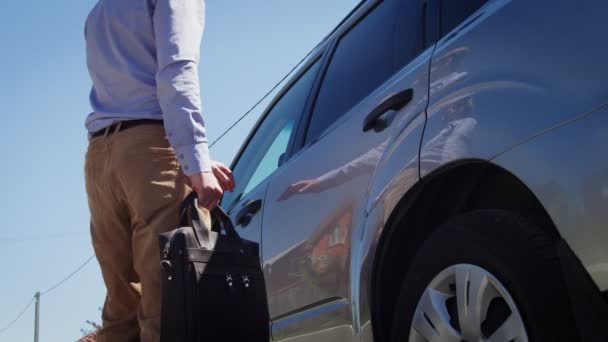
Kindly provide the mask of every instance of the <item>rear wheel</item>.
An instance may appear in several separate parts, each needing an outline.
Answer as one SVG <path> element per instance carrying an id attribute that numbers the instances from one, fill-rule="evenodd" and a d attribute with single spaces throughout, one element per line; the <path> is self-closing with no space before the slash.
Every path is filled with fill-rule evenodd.
<path id="1" fill-rule="evenodd" d="M 483 268 L 469 264 L 459 264 L 448 268 L 440 272 L 428 285 L 418 303 L 410 329 L 409 336 L 409 341 L 422 342 L 437 340 L 458 342 L 463 341 L 509 341 L 528 342 L 527 332 L 522 317 L 517 308 L 513 299 L 504 286 L 491 274 Z"/>
<path id="2" fill-rule="evenodd" d="M 392 341 L 427 342 L 515 342 L 578 341 L 567 295 L 554 245 L 554 240 L 537 227 L 507 213 L 498 211 L 480 211 L 461 216 L 438 228 L 422 246 L 411 265 L 402 285 L 394 316 Z"/>

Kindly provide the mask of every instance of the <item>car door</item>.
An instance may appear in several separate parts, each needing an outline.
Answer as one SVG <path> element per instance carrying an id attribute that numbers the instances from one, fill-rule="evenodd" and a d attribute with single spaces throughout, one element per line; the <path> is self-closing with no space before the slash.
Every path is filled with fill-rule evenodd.
<path id="1" fill-rule="evenodd" d="M 292 144 L 311 88 L 320 67 L 322 51 L 311 56 L 309 61 L 304 62 L 303 71 L 290 82 L 271 104 L 246 141 L 232 164 L 232 168 L 236 184 L 234 191 L 225 193 L 220 205 L 227 210 L 236 227 L 239 234 L 244 238 L 261 244 L 262 220 L 262 214 L 265 209 L 264 200 L 268 181 L 284 161 L 288 160 L 288 153 Z"/>
<path id="2" fill-rule="evenodd" d="M 261 241 L 261 213 L 263 212 L 265 191 L 269 177 L 288 159 L 288 153 L 293 143 L 298 125 L 311 88 L 321 64 L 320 53 L 316 53 L 309 61 L 304 63 L 303 71 L 290 82 L 271 104 L 254 129 L 237 155 L 233 163 L 232 168 L 236 184 L 234 191 L 230 193 L 225 193 L 220 205 L 228 211 L 241 235 L 254 241 Z"/>
<path id="3" fill-rule="evenodd" d="M 350 265 L 352 242 L 357 240 L 357 228 L 361 225 L 367 200 L 367 189 L 372 175 L 384 152 L 399 134 L 416 118 L 423 117 L 427 101 L 430 49 L 425 50 L 423 28 L 423 0 L 387 0 L 380 2 L 367 2 L 347 26 L 337 30 L 332 56 L 325 62 L 322 79 L 309 106 L 310 115 L 302 133 L 302 146 L 295 145 L 296 153 L 271 179 L 268 186 L 263 226 L 263 259 L 274 341 L 351 341 L 355 333 L 351 308 Z M 417 144 L 412 144 L 412 152 L 416 156 Z"/>

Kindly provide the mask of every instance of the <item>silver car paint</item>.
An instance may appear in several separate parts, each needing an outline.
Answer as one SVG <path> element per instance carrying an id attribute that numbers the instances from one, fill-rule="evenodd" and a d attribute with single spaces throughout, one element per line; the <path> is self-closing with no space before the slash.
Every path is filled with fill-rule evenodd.
<path id="1" fill-rule="evenodd" d="M 596 122 L 585 125 L 580 121 L 576 135 L 565 127 L 535 139 L 538 135 L 595 109 L 608 100 L 608 88 L 604 75 L 608 75 L 608 48 L 600 43 L 608 27 L 603 15 L 608 7 L 608 3 L 599 1 L 583 3 L 563 0 L 541 6 L 522 1 L 493 0 L 437 43 L 431 69 L 429 109 L 420 156 L 421 176 L 425 177 L 441 166 L 469 158 L 492 160 L 507 169 L 529 186 L 547 210 L 563 236 L 574 250 L 602 290 L 607 290 L 608 235 L 603 226 L 607 217 L 601 209 L 607 207 L 608 186 L 606 182 L 607 159 L 601 148 L 608 145 L 606 110 L 595 112 Z M 353 286 L 360 293 L 353 302 L 360 317 L 369 317 L 368 294 L 372 262 L 378 241 L 387 220 L 398 202 L 410 189 L 409 185 L 397 186 L 386 179 L 400 179 L 404 174 L 393 169 L 382 170 L 381 166 L 392 162 L 382 162 L 376 174 L 393 174 L 382 179 L 373 179 L 369 213 L 362 240 L 355 247 L 358 251 L 353 259 Z M 372 341 L 370 320 L 360 319 L 361 341 Z M 588 189 L 597 186 L 592 194 L 582 195 L 581 183 Z M 570 153 L 561 154 L 563 146 L 570 146 Z M 578 202 L 577 210 L 563 210 Z M 580 210 L 582 202 L 594 209 Z M 531 151 L 535 152 L 536 159 L 529 158 Z M 543 185 L 550 181 L 550 190 Z M 553 165 L 550 171 L 545 165 Z M 383 159 L 395 158 L 387 155 Z"/>
<path id="2" fill-rule="evenodd" d="M 350 277 L 352 241 L 358 241 L 359 229 L 365 218 L 364 213 L 368 198 L 367 187 L 378 163 L 398 134 L 410 127 L 415 118 L 423 114 L 427 103 L 428 68 L 432 49 L 429 49 L 355 107 L 325 133 L 323 137 L 294 157 L 273 176 L 268 188 L 263 220 L 263 253 L 266 283 L 268 290 L 270 315 L 275 318 L 273 325 L 273 337 L 277 340 L 292 338 L 311 331 L 318 327 L 321 321 L 324 328 L 335 333 L 337 327 L 352 326 Z M 398 112 L 387 113 L 387 116 L 394 116 L 392 124 L 384 131 L 362 133 L 364 118 L 388 95 L 413 87 L 414 96 L 410 104 Z M 312 193 L 289 193 L 289 189 L 297 182 L 312 179 L 321 179 L 321 189 Z M 409 131 L 418 135 L 409 134 L 409 154 L 416 165 L 417 146 L 420 141 L 422 129 Z M 291 271 L 285 271 L 285 265 L 295 265 Z M 345 140 L 345 136 L 358 136 L 353 140 Z M 417 172 L 413 169 L 411 174 L 416 180 Z M 301 311 L 305 306 L 315 309 Z M 277 273 L 276 268 L 284 270 Z"/>
<path id="3" fill-rule="evenodd" d="M 496 158 L 494 162 L 518 176 L 535 194 L 543 204 L 564 238 L 583 264 L 600 289 L 608 290 L 608 230 L 606 226 L 608 219 L 608 160 L 604 148 L 608 146 L 608 103 L 596 111 L 580 117 L 573 122 L 550 131 Z"/>
<path id="4" fill-rule="evenodd" d="M 599 0 L 585 3 L 562 0 L 544 4 L 513 0 L 490 0 L 487 4 L 439 42 L 417 59 L 356 107 L 315 144 L 298 154 L 272 176 L 268 188 L 263 215 L 263 255 L 273 327 L 273 340 L 308 341 L 372 341 L 368 292 L 377 244 L 386 223 L 398 202 L 421 177 L 426 177 L 439 167 L 463 159 L 473 158 L 491 161 L 507 169 L 529 186 L 546 208 L 562 234 L 602 289 L 608 289 L 608 235 L 603 225 L 608 194 L 608 162 L 602 147 L 608 146 L 607 108 L 595 110 L 608 100 L 607 71 L 608 49 L 602 43 L 608 24 L 604 19 L 608 3 Z M 403 86 L 416 88 L 414 101 L 396 115 L 394 124 L 382 133 L 361 133 L 362 120 L 388 93 L 401 90 Z M 353 162 L 367 154 L 377 158 L 376 166 L 319 193 L 284 196 L 288 188 L 299 180 L 312 179 Z M 304 276 L 298 264 L 316 261 L 315 243 L 331 232 L 344 216 L 348 232 L 343 241 L 349 256 L 333 264 L 321 262 Z M 288 265 L 293 259 L 293 272 L 277 272 L 281 263 Z M 420 95 L 430 83 L 430 99 Z M 334 279 L 326 279 L 331 268 Z M 430 79 L 426 78 L 425 68 L 430 71 Z"/>
<path id="5" fill-rule="evenodd" d="M 608 100 L 608 88 L 605 75 L 608 75 L 608 47 L 602 43 L 608 24 L 605 19 L 608 3 L 604 1 L 577 2 L 571 1 L 555 1 L 546 6 L 533 6 L 529 2 L 492 0 L 453 32 L 437 44 L 431 71 L 431 94 L 421 156 L 421 173 L 423 177 L 438 167 L 463 158 L 490 159 L 538 134 L 593 110 Z M 536 146 L 539 142 L 530 142 L 501 158 L 499 164 L 530 186 L 549 213 L 561 233 L 602 289 L 608 288 L 608 248 L 608 232 L 597 227 L 602 221 L 589 220 L 593 215 L 580 209 L 578 214 L 572 213 L 588 202 L 576 187 L 590 178 L 599 177 L 605 170 L 607 161 L 599 147 L 607 146 L 606 141 L 591 141 L 589 135 L 594 133 L 593 127 L 588 127 L 587 134 L 578 129 L 577 134 L 553 133 L 539 140 L 552 139 L 541 153 Z M 439 152 L 434 150 L 433 137 L 449 135 Z M 556 208 L 556 196 L 562 196 L 571 206 L 561 203 L 570 209 Z M 537 150 L 537 159 L 531 161 L 529 149 Z M 457 74 L 446 84 L 441 80 Z M 547 170 L 545 165 L 554 165 L 554 170 Z M 546 179 L 538 177 L 542 169 Z M 444 71 L 438 66 L 447 64 Z M 508 156 L 509 162 L 501 162 Z"/>
<path id="6" fill-rule="evenodd" d="M 534 6 L 525 1 L 493 0 L 487 4 L 437 44 L 431 71 L 431 95 L 428 112 L 428 119 L 422 150 L 422 177 L 428 174 L 436 168 L 452 161 L 464 158 L 490 159 L 514 145 L 540 132 L 595 108 L 608 98 L 608 89 L 604 78 L 597 75 L 607 75 L 608 48 L 599 43 L 608 28 L 604 14 L 608 8 L 608 3 L 599 1 L 586 2 L 554 1 L 545 6 Z M 453 146 L 438 151 L 431 139 L 443 134 L 456 135 L 445 140 Z M 429 155 L 429 162 L 424 164 L 425 154 Z M 458 107 L 462 111 L 455 113 L 453 107 Z"/>

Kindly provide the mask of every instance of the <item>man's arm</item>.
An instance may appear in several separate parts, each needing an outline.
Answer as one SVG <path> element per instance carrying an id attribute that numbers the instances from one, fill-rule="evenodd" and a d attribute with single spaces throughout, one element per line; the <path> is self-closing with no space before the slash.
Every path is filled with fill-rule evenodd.
<path id="1" fill-rule="evenodd" d="M 184 174 L 190 178 L 193 188 L 199 194 L 199 205 L 212 209 L 217 203 L 222 194 L 222 190 L 212 172 L 212 165 L 210 160 L 204 119 L 202 115 L 198 71 L 198 65 L 200 58 L 200 47 L 204 28 L 205 6 L 204 0 L 157 0 L 153 19 L 157 52 L 158 71 L 156 77 L 158 99 L 162 109 L 165 129 L 170 143 L 175 150 Z"/>
<path id="2" fill-rule="evenodd" d="M 178 157 L 185 174 L 189 176 L 197 173 L 210 171 L 211 167 L 204 120 L 202 115 L 198 71 L 198 65 L 200 58 L 200 47 L 204 26 L 204 0 L 158 0 L 153 17 L 157 51 L 158 71 L 156 76 L 158 97 L 163 113 L 164 123 L 168 138 Z"/>

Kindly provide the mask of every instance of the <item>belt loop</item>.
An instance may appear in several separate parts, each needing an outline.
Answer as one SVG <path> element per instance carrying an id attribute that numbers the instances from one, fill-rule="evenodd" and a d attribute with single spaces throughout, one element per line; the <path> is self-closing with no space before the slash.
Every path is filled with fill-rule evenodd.
<path id="1" fill-rule="evenodd" d="M 121 130 L 123 122 L 121 121 L 119 121 L 116 125 L 116 127 L 114 131 L 114 134 L 118 133 Z"/>
<path id="2" fill-rule="evenodd" d="M 105 127 L 103 136 L 104 138 L 108 136 L 109 132 L 111 126 Z"/>

